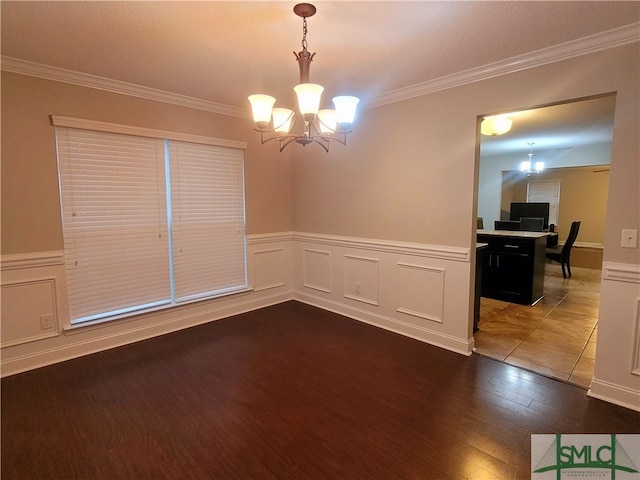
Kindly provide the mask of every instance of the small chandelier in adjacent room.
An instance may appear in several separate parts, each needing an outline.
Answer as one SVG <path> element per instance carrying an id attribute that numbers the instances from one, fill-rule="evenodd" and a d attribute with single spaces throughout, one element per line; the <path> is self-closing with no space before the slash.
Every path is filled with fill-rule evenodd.
<path id="1" fill-rule="evenodd" d="M 302 51 L 295 55 L 299 64 L 300 76 L 300 83 L 294 87 L 298 102 L 299 116 L 293 110 L 285 108 L 273 108 L 276 98 L 262 94 L 255 94 L 248 97 L 251 104 L 256 129 L 261 135 L 261 144 L 278 139 L 281 152 L 294 141 L 303 146 L 315 142 L 328 152 L 330 143 L 335 140 L 346 146 L 346 134 L 350 134 L 359 98 L 351 96 L 337 96 L 333 98 L 335 109 L 319 109 L 321 96 L 324 89 L 321 85 L 309 83 L 310 64 L 316 53 L 310 54 L 307 49 L 307 18 L 313 16 L 316 12 L 315 6 L 306 3 L 296 4 L 293 10 L 295 14 L 303 18 Z M 301 127 L 301 133 L 290 133 L 292 126 Z"/>
<path id="2" fill-rule="evenodd" d="M 532 150 L 533 142 L 528 143 L 530 151 L 528 155 L 529 159 L 526 161 L 521 162 L 520 169 L 522 173 L 528 175 L 537 174 L 541 173 L 544 169 L 544 162 L 532 162 L 532 157 L 533 155 Z"/>

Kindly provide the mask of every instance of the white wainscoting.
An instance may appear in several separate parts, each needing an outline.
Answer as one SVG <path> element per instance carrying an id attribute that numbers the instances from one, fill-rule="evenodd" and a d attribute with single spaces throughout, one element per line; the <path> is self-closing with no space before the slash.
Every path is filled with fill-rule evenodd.
<path id="1" fill-rule="evenodd" d="M 634 340 L 634 344 L 632 348 L 633 354 L 633 358 L 632 362 L 631 373 L 637 376 L 640 376 L 640 297 L 636 298 L 635 313 L 634 317 L 635 323 L 634 330 L 635 328 L 635 333 L 632 337 Z"/>
<path id="2" fill-rule="evenodd" d="M 67 316 L 66 301 L 59 302 L 59 298 L 66 298 L 65 282 L 59 279 L 64 275 L 63 252 L 42 252 L 38 255 L 34 254 L 22 255 L 7 255 L 2 258 L 2 270 L 1 291 L 2 296 L 1 319 L 1 346 L 3 350 L 9 347 L 59 336 L 61 332 L 60 318 Z"/>
<path id="3" fill-rule="evenodd" d="M 316 290 L 327 293 L 331 293 L 331 251 L 317 250 L 308 248 L 304 248 L 302 258 L 303 285 L 307 288 Z"/>
<path id="4" fill-rule="evenodd" d="M 445 269 L 398 262 L 397 266 L 398 272 L 397 296 L 398 300 L 398 306 L 397 311 L 417 318 L 443 323 L 444 310 L 445 278 Z"/>
<path id="5" fill-rule="evenodd" d="M 472 302 L 470 252 L 468 248 L 448 247 L 304 233 L 294 233 L 294 265 L 300 265 L 300 269 L 294 269 L 294 299 L 301 301 L 389 330 L 469 356 L 474 347 L 471 331 Z"/>
<path id="6" fill-rule="evenodd" d="M 344 254 L 344 297 L 355 301 L 377 306 L 379 305 L 380 280 L 380 260 L 376 258 L 372 258 L 361 256 Z"/>
<path id="7" fill-rule="evenodd" d="M 71 326 L 69 320 L 63 252 L 46 252 L 2 256 L 2 350 L 1 373 L 5 376 L 134 342 L 286 301 L 293 298 L 292 233 L 248 236 L 247 248 L 250 291 L 219 298 L 137 315 L 126 318 L 89 326 Z"/>
<path id="8" fill-rule="evenodd" d="M 290 232 L 249 236 L 247 240 L 248 270 L 251 290 L 224 297 L 142 314 L 94 325 L 71 326 L 69 320 L 63 252 L 42 252 L 2 257 L 2 288 L 4 296 L 2 307 L 2 376 L 9 375 L 137 341 L 293 299 L 312 304 L 405 335 L 468 355 L 474 346 L 470 331 L 469 249 Z"/>
<path id="9" fill-rule="evenodd" d="M 465 248 L 415 244 L 292 232 L 274 234 L 248 236 L 247 246 L 250 291 L 221 298 L 139 315 L 98 325 L 74 328 L 69 325 L 63 252 L 42 252 L 2 257 L 2 376 L 9 375 L 193 326 L 294 299 L 466 355 L 472 354 L 471 320 L 472 310 L 470 251 Z M 589 395 L 640 411 L 640 266 L 604 262 L 596 368 Z"/>
<path id="10" fill-rule="evenodd" d="M 596 355 L 596 364 L 589 395 L 606 401 L 640 411 L 640 266 L 606 262 L 603 264 L 600 303 L 600 317 L 598 325 L 598 339 Z"/>
<path id="11" fill-rule="evenodd" d="M 58 323 L 56 287 L 56 278 L 41 278 L 28 281 L 22 281 L 3 284 L 1 289 L 2 303 L 2 318 L 13 320 L 1 322 L 1 347 L 4 348 L 19 344 L 43 339 L 59 335 L 60 328 Z"/>

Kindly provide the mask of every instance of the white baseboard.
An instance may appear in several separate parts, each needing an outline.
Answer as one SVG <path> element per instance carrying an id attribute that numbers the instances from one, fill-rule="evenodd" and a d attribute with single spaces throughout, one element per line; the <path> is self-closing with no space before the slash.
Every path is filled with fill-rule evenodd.
<path id="1" fill-rule="evenodd" d="M 405 336 L 448 350 L 467 356 L 472 354 L 474 346 L 474 340 L 472 338 L 465 342 L 457 338 L 431 330 L 418 327 L 401 321 L 397 319 L 356 308 L 348 305 L 298 291 L 294 291 L 293 299 L 314 306 L 396 333 Z"/>
<path id="2" fill-rule="evenodd" d="M 600 380 L 594 377 L 591 382 L 591 386 L 588 392 L 589 396 L 633 410 L 640 412 L 640 391 L 632 389 Z"/>
<path id="3" fill-rule="evenodd" d="M 205 309 L 198 309 L 197 313 L 193 313 L 193 309 L 186 309 L 161 312 L 151 316 L 157 317 L 157 321 L 149 321 L 150 317 L 146 317 L 145 321 L 132 321 L 123 329 L 115 329 L 107 323 L 103 326 L 104 334 L 97 333 L 98 326 L 86 327 L 92 330 L 92 335 L 83 335 L 75 330 L 72 334 L 63 336 L 67 341 L 53 347 L 2 359 L 2 377 L 11 375 L 129 344 L 199 325 L 281 303 L 292 299 L 292 292 L 286 292 L 275 295 L 253 298 L 249 295 L 232 304 L 226 303 L 215 303 Z M 68 342 L 69 338 L 74 337 L 78 340 Z"/>

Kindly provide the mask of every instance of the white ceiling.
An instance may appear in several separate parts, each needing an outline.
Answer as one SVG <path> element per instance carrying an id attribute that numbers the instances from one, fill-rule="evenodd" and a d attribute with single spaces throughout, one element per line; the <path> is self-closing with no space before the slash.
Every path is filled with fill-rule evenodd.
<path id="1" fill-rule="evenodd" d="M 2 56 L 89 74 L 248 110 L 247 96 L 251 93 L 268 93 L 276 96 L 281 104 L 294 105 L 293 85 L 298 84 L 298 66 L 292 52 L 301 50 L 302 20 L 291 11 L 295 2 L 117 1 L 44 2 L 3 0 L 0 4 Z M 328 99 L 335 94 L 349 94 L 361 97 L 363 108 L 396 91 L 571 41 L 640 22 L 640 1 L 592 1 L 412 1 L 370 2 L 316 1 L 317 14 L 309 19 L 307 39 L 310 52 L 317 52 L 311 67 L 311 81 L 325 86 Z M 572 118 L 585 120 L 584 112 Z"/>

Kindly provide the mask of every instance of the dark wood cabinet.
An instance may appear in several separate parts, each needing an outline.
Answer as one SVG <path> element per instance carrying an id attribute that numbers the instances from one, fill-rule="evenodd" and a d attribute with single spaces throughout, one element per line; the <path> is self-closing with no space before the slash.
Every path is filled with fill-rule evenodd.
<path id="1" fill-rule="evenodd" d="M 482 277 L 481 296 L 527 305 L 533 305 L 543 297 L 545 255 L 547 233 L 496 231 L 478 231 L 477 242 L 486 243 L 487 247 L 482 258 Z"/>

